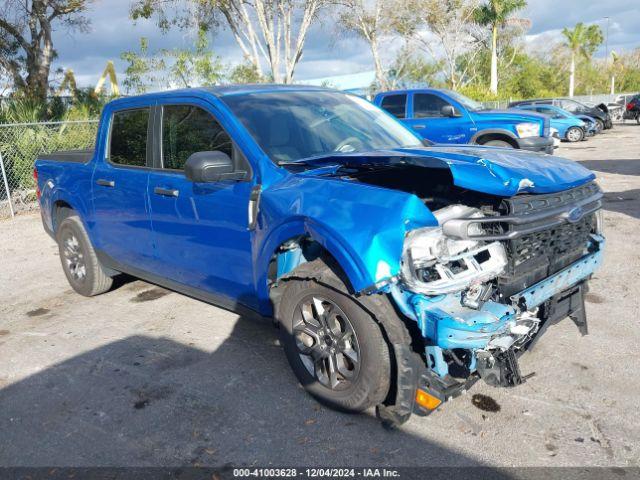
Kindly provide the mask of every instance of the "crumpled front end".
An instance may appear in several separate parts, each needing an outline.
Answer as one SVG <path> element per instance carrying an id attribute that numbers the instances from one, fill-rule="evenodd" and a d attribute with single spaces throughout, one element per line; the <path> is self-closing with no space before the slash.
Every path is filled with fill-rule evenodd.
<path id="1" fill-rule="evenodd" d="M 594 182 L 555 194 L 517 196 L 504 201 L 502 212 L 461 205 L 450 206 L 434 212 L 440 227 L 420 229 L 409 233 L 405 241 L 401 279 L 390 288 L 390 294 L 405 316 L 415 321 L 425 344 L 424 358 L 426 366 L 420 378 L 418 393 L 438 399 L 435 406 L 463 390 L 480 377 L 491 385 L 508 387 L 517 385 L 527 380 L 518 367 L 518 356 L 533 345 L 548 326 L 567 317 L 572 318 L 583 334 L 588 333 L 583 299 L 588 280 L 602 262 L 604 242 L 600 212 L 602 192 Z M 415 410 L 426 415 L 431 409 L 427 401 L 423 406 L 418 399 Z"/>

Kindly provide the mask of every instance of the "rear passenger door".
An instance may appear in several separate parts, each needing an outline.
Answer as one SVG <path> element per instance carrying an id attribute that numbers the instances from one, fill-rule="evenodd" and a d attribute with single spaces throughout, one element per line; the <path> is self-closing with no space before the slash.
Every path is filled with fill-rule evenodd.
<path id="1" fill-rule="evenodd" d="M 154 273 L 180 284 L 205 291 L 215 296 L 215 301 L 230 306 L 240 303 L 255 308 L 251 244 L 248 216 L 249 200 L 252 188 L 251 169 L 245 158 L 206 103 L 158 105 L 156 116 L 156 168 L 150 173 L 148 187 L 151 219 L 158 259 Z M 211 183 L 192 183 L 184 174 L 185 163 L 192 154 L 200 151 L 221 151 L 232 157 L 237 170 L 247 171 L 246 178 L 240 181 L 227 180 Z"/>
<path id="2" fill-rule="evenodd" d="M 104 152 L 104 157 L 97 160 L 92 179 L 92 199 L 94 211 L 94 242 L 99 254 L 105 254 L 117 263 L 145 270 L 150 268 L 154 255 L 153 251 L 152 234 L 147 197 L 147 186 L 151 156 L 149 134 L 152 129 L 151 104 L 114 111 L 110 117 L 109 133 L 104 145 L 97 150 Z"/>

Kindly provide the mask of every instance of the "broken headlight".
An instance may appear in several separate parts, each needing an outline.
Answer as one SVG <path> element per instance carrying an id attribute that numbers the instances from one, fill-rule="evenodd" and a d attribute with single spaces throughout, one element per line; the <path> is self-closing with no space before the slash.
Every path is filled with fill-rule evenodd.
<path id="1" fill-rule="evenodd" d="M 472 285 L 488 281 L 499 275 L 504 269 L 507 263 L 507 255 L 501 242 L 486 242 L 470 240 L 455 240 L 444 235 L 441 227 L 426 227 L 409 232 L 404 243 L 402 263 L 402 275 L 404 283 L 412 291 L 429 295 L 437 295 L 451 293 L 465 290 Z M 433 212 L 441 225 L 453 218 L 483 217 L 482 213 L 477 209 L 460 205 L 455 205 Z M 477 223 L 470 228 L 481 228 Z"/>

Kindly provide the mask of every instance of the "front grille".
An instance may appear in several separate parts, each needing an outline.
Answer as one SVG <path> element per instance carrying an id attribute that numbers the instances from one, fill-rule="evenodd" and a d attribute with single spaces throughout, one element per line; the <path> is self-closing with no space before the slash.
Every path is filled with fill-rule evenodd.
<path id="1" fill-rule="evenodd" d="M 584 255 L 591 233 L 596 230 L 596 211 L 601 208 L 602 191 L 594 181 L 579 187 L 551 194 L 519 195 L 502 201 L 497 211 L 488 211 L 486 216 L 451 219 L 445 222 L 442 227 L 444 234 L 452 238 L 502 242 L 508 252 L 508 263 L 504 273 L 498 280 L 500 292 L 504 297 L 508 297 L 561 270 Z"/>
<path id="2" fill-rule="evenodd" d="M 550 226 L 523 235 L 503 240 L 508 256 L 508 263 L 504 273 L 498 280 L 500 293 L 506 297 L 510 296 L 563 269 L 583 256 L 591 234 L 596 228 L 596 213 L 587 213 L 579 220 L 574 222 L 564 221 L 559 223 L 548 218 L 538 219 L 547 212 L 555 212 L 563 209 L 570 212 L 576 205 L 581 205 L 585 211 L 594 212 L 600 205 L 601 190 L 594 181 L 585 185 L 558 193 L 539 195 L 521 195 L 502 201 L 501 210 L 506 216 L 526 218 L 536 218 L 533 224 Z M 502 234 L 507 237 L 509 233 L 523 227 L 523 225 L 501 223 Z M 496 234 L 496 225 L 491 233 Z"/>
<path id="3" fill-rule="evenodd" d="M 508 256 L 508 262 L 504 273 L 497 279 L 501 295 L 508 297 L 563 269 L 583 256 L 591 234 L 595 229 L 596 224 L 595 214 L 591 214 L 574 223 L 566 223 L 544 230 L 529 234 L 513 240 L 504 241 Z"/>
<path id="4" fill-rule="evenodd" d="M 598 195 L 601 191 L 596 182 L 591 182 L 582 186 L 560 192 L 550 194 L 534 195 L 519 195 L 502 201 L 501 209 L 508 215 L 527 215 L 565 206 L 570 206 L 575 203 L 585 200 Z"/>

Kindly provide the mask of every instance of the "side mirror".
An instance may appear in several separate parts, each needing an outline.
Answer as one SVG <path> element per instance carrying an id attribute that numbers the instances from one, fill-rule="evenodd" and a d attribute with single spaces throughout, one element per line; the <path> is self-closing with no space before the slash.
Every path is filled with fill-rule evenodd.
<path id="1" fill-rule="evenodd" d="M 451 105 L 446 105 L 442 107 L 441 112 L 442 116 L 447 117 L 457 117 L 458 115 L 455 110 L 455 108 Z"/>
<path id="2" fill-rule="evenodd" d="M 236 171 L 232 160 L 226 153 L 219 151 L 203 151 L 192 154 L 188 159 L 185 165 L 185 172 L 186 178 L 195 183 L 207 183 L 216 182 L 224 180 L 243 180 L 246 176 L 247 172 L 243 171 Z"/>

